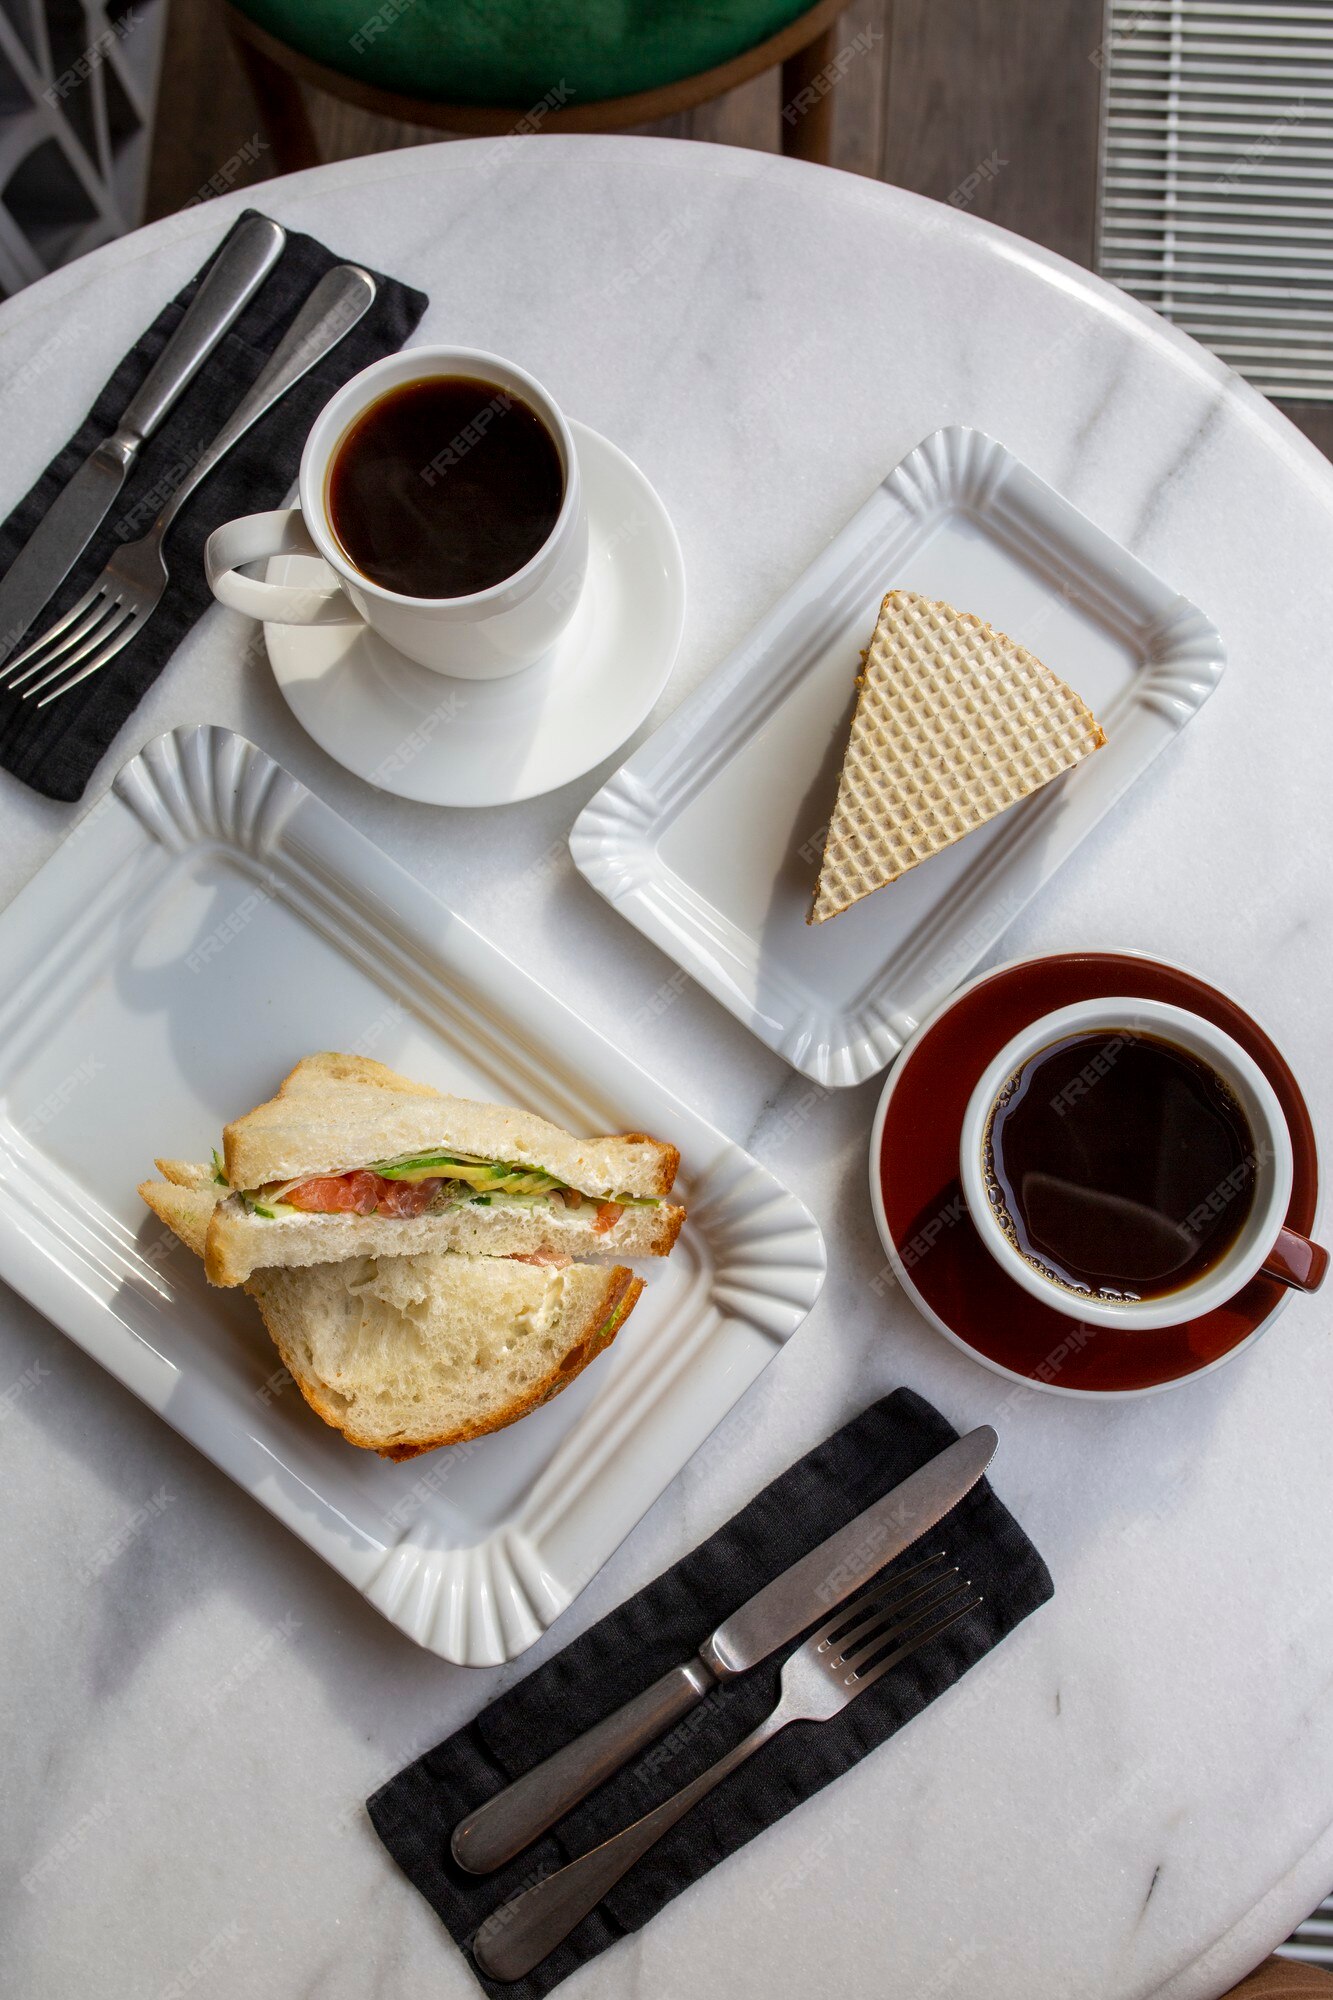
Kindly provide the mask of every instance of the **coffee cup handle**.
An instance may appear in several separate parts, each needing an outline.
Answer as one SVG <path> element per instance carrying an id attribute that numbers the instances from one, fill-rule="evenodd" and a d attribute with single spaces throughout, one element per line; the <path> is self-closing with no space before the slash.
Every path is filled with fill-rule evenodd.
<path id="1" fill-rule="evenodd" d="M 1329 1267 L 1329 1252 L 1296 1232 L 1284 1226 L 1272 1250 L 1263 1265 L 1261 1275 L 1277 1280 L 1291 1288 L 1305 1292 L 1314 1292 L 1323 1282 Z"/>
<path id="2" fill-rule="evenodd" d="M 321 625 L 363 622 L 335 575 L 321 557 L 298 508 L 255 514 L 228 522 L 211 533 L 205 547 L 205 569 L 210 589 L 220 603 L 260 621 L 294 625 Z M 327 580 L 297 585 L 274 584 L 239 574 L 244 565 L 277 555 L 291 553 L 319 557 Z"/>

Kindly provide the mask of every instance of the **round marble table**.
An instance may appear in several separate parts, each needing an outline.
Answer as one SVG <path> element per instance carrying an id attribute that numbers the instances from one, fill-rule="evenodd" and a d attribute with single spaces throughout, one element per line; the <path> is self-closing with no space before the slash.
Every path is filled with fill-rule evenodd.
<path id="1" fill-rule="evenodd" d="M 730 1417 L 705 1465 L 666 1494 L 528 1664 L 602 1613 L 719 1523 L 778 1469 L 882 1390 L 910 1383 L 962 1427 L 994 1418 L 1002 1435 L 994 1482 L 1050 1562 L 1057 1596 L 991 1660 L 886 1749 L 730 1861 L 576 1981 L 580 1995 L 866 1991 L 881 2000 L 1188 2000 L 1221 1992 L 1288 1932 L 1333 1882 L 1333 1475 L 1330 1298 L 1295 1302 L 1269 1338 L 1211 1378 L 1149 1401 L 1085 1405 L 1015 1389 L 947 1345 L 883 1284 L 863 1167 L 876 1086 L 822 1097 L 691 986 L 647 1029 L 630 1027 L 672 968 L 574 876 L 563 838 L 606 771 L 508 811 L 452 813 L 396 802 L 346 775 L 300 734 L 237 617 L 214 609 L 125 729 L 89 797 L 144 740 L 183 720 L 222 720 L 252 737 L 791 1183 L 825 1225 L 832 1271 L 818 1310 Z M 1002 440 L 1215 619 L 1231 657 L 1219 694 L 1008 933 L 1004 953 L 1126 944 L 1182 960 L 1261 1014 L 1325 1115 L 1331 1090 L 1328 745 L 1333 739 L 1333 472 L 1295 430 L 1219 364 L 1118 293 L 1014 237 L 888 187 L 745 152 L 645 140 L 547 138 L 421 148 L 324 168 L 261 191 L 270 213 L 431 292 L 419 336 L 509 352 L 644 466 L 675 517 L 689 572 L 688 630 L 658 719 L 695 685 L 909 447 L 942 423 L 973 423 Z M 22 1301 L 0 1299 L 8 1973 L 23 1995 L 271 1994 L 403 2000 L 476 1990 L 433 1915 L 391 1865 L 358 1807 L 368 1790 L 525 1669 L 470 1674 L 419 1651 Z M 22 491 L 141 326 L 193 269 L 246 195 L 191 209 L 63 270 L 3 308 L 5 505 Z M 75 817 L 0 776 L 0 902 L 40 865 Z M 105 1578 L 79 1581 L 83 1553 L 164 1485 L 174 1500 Z M 198 1705 L 223 1660 L 256 1660 L 214 1716 Z M 62 351 L 34 394 L 23 365 L 53 339 Z M 25 1892 L 19 1879 L 57 1846 L 63 1861 Z"/>

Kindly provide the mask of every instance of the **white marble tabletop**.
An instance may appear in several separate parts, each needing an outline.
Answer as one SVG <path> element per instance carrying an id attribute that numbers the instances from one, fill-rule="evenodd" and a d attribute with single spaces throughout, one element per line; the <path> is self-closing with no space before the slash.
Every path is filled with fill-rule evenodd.
<path id="1" fill-rule="evenodd" d="M 863 1990 L 883 2000 L 1195 2000 L 1221 1992 L 1290 1930 L 1333 1882 L 1333 1373 L 1329 1297 L 1295 1302 L 1268 1338 L 1204 1382 L 1140 1402 L 1087 1405 L 1019 1390 L 955 1352 L 883 1286 L 864 1178 L 875 1085 L 822 1098 L 690 986 L 651 1031 L 653 1071 L 776 1169 L 817 1211 L 832 1257 L 818 1309 L 728 1420 L 700 1471 L 671 1488 L 533 1656 L 501 1672 L 468 1672 L 422 1653 L 14 1294 L 0 1296 L 6 1990 L 27 1997 L 273 1994 L 393 2000 L 476 1991 L 436 1918 L 388 1860 L 359 1807 L 369 1789 L 720 1523 L 763 1482 L 879 1392 L 909 1383 L 962 1427 L 995 1417 L 1003 1437 L 993 1479 L 1051 1564 L 1055 1600 L 913 1727 L 569 1983 L 570 1997 Z M 1075 946 L 1135 946 L 1183 961 L 1254 1008 L 1283 1044 L 1322 1122 L 1332 1090 L 1328 744 L 1333 740 L 1333 472 L 1296 431 L 1219 364 L 1115 291 L 1001 231 L 888 187 L 746 152 L 645 140 L 547 138 L 427 147 L 326 168 L 259 191 L 270 213 L 431 292 L 419 337 L 504 350 L 643 464 L 676 519 L 689 572 L 688 630 L 659 718 L 693 688 L 909 447 L 942 423 L 984 427 L 1208 612 L 1224 634 L 1231 664 L 1217 696 L 1007 934 L 1004 955 Z M 121 734 L 89 796 L 147 739 L 180 721 L 225 721 L 258 741 L 602 1029 L 648 1058 L 648 1030 L 626 1030 L 672 969 L 573 874 L 563 838 L 606 768 L 525 807 L 454 815 L 382 797 L 335 766 L 297 730 L 238 617 L 213 609 Z M 189 209 L 38 284 L 0 312 L 5 505 L 74 426 L 114 359 L 195 267 L 248 193 Z M 0 902 L 38 869 L 76 816 L 0 776 Z M 83 1582 L 87 1553 L 162 1489 L 170 1495 L 110 1571 Z M 231 1662 L 228 1702 L 202 1717 L 198 1694 Z"/>

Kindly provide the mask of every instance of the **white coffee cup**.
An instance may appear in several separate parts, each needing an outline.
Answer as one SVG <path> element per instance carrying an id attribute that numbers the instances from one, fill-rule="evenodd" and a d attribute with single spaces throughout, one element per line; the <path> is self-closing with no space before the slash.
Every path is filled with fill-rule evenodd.
<path id="1" fill-rule="evenodd" d="M 1008 1275 L 1043 1303 L 1092 1325 L 1147 1331 L 1203 1316 L 1239 1293 L 1260 1271 L 1298 1289 L 1315 1290 L 1327 1269 L 1327 1254 L 1284 1225 L 1294 1177 L 1291 1138 L 1279 1101 L 1264 1072 L 1238 1043 L 1203 1018 L 1178 1007 L 1141 998 L 1124 997 L 1082 1001 L 1043 1016 L 1013 1038 L 985 1070 L 968 1101 L 960 1136 L 960 1173 L 967 1207 L 986 1247 Z M 1004 1086 L 1034 1055 L 1069 1035 L 1105 1035 L 1105 1066 L 1114 1063 L 1113 1038 L 1125 1033 L 1153 1035 L 1198 1057 L 1222 1079 L 1240 1104 L 1254 1141 L 1253 1190 L 1248 1214 L 1234 1242 L 1213 1267 L 1169 1294 L 1148 1298 L 1114 1297 L 1057 1282 L 1026 1258 L 1006 1231 L 988 1184 L 987 1151 L 991 1119 Z M 1089 1061 L 1088 1089 L 1098 1087 L 1096 1054 Z"/>
<path id="2" fill-rule="evenodd" d="M 578 458 L 570 426 L 545 390 L 519 366 L 483 350 L 438 346 L 405 350 L 374 363 L 344 385 L 319 414 L 305 442 L 298 479 L 299 507 L 238 518 L 212 532 L 205 548 L 207 582 L 220 602 L 264 622 L 300 625 L 366 623 L 412 660 L 438 673 L 469 679 L 499 679 L 537 664 L 550 653 L 577 605 L 587 568 L 587 524 Z M 328 516 L 328 488 L 331 463 L 351 427 L 371 404 L 395 388 L 436 376 L 472 377 L 522 399 L 541 418 L 557 447 L 565 486 L 559 514 L 544 544 L 514 575 L 480 592 L 448 599 L 401 595 L 363 576 L 341 547 Z M 240 574 L 247 565 L 290 552 L 323 559 L 327 576 L 308 585 L 275 584 Z"/>

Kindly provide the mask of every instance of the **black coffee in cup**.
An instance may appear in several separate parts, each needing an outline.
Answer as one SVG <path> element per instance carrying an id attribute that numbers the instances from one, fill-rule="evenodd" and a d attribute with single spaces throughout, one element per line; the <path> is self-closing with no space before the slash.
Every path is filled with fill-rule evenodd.
<path id="1" fill-rule="evenodd" d="M 501 583 L 521 570 L 546 542 L 560 513 L 565 483 L 559 447 L 544 421 L 520 396 L 478 378 L 442 375 L 409 382 L 389 391 L 365 409 L 339 442 L 328 473 L 327 512 L 334 534 L 351 564 L 372 582 L 401 595 L 431 599 L 468 596 Z"/>
<path id="2" fill-rule="evenodd" d="M 1126 1029 L 1074 1033 L 1037 1052 L 1008 1080 L 996 1100 L 986 1133 L 986 1186 L 997 1218 L 1017 1250 L 1040 1274 L 1074 1290 L 1111 1299 L 1159 1299 L 1198 1280 L 1225 1259 L 1242 1232 L 1254 1199 L 1256 1148 L 1244 1111 L 1229 1086 L 1204 1060 L 1164 1039 Z"/>

